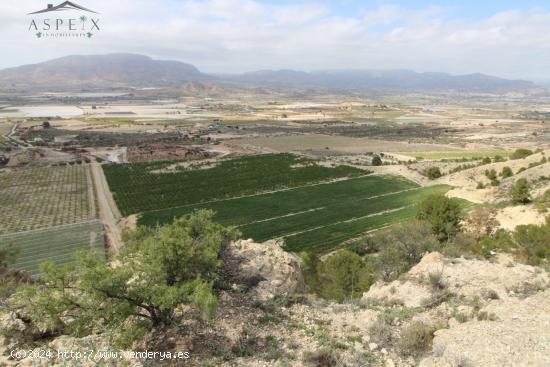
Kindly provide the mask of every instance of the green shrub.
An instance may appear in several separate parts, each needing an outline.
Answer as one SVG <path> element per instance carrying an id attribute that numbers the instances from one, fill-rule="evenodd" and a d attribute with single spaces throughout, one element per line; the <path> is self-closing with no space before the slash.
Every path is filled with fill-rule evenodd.
<path id="1" fill-rule="evenodd" d="M 379 157 L 381 156 L 375 155 L 372 160 L 371 164 L 373 165 L 371 166 L 381 166 L 383 163 L 381 158 Z"/>
<path id="2" fill-rule="evenodd" d="M 433 166 L 428 168 L 427 168 L 424 173 L 428 178 L 432 180 L 435 179 L 439 178 L 443 175 L 442 174 L 439 167 L 435 166 Z"/>
<path id="3" fill-rule="evenodd" d="M 550 189 L 549 189 L 545 191 L 545 192 L 538 196 L 534 199 L 534 203 L 540 212 L 547 212 L 550 207 Z"/>
<path id="4" fill-rule="evenodd" d="M 512 202 L 516 204 L 525 204 L 531 202 L 530 187 L 528 181 L 524 178 L 520 178 L 522 179 L 517 180 L 510 190 L 510 194 Z"/>
<path id="5" fill-rule="evenodd" d="M 424 222 L 413 222 L 395 225 L 373 237 L 373 239 L 378 245 L 380 252 L 377 256 L 371 259 L 380 277 L 387 281 L 395 279 L 420 261 L 424 254 L 439 247 L 438 241 L 432 233 L 431 227 Z"/>
<path id="6" fill-rule="evenodd" d="M 367 290 L 368 290 L 374 281 L 374 272 L 369 263 L 365 262 L 360 256 L 355 253 L 348 250 L 341 250 L 322 261 L 316 256 L 311 254 L 304 254 L 302 263 L 304 278 L 310 289 L 324 298 L 341 302 L 347 299 L 353 299 L 360 296 Z"/>
<path id="7" fill-rule="evenodd" d="M 518 150 L 514 151 L 510 157 L 510 158 L 514 160 L 518 159 L 522 159 L 527 157 L 533 154 L 533 151 L 532 151 L 528 149 L 516 149 Z"/>
<path id="8" fill-rule="evenodd" d="M 497 178 L 497 174 L 495 170 L 496 169 L 490 169 L 492 170 L 487 170 L 485 171 L 485 175 L 488 179 L 492 180 L 496 180 Z"/>
<path id="9" fill-rule="evenodd" d="M 449 198 L 442 194 L 434 194 L 429 196 L 420 203 L 417 209 L 417 217 L 418 219 L 427 221 L 431 226 L 433 233 L 439 241 L 446 241 L 453 237 L 460 229 L 460 223 L 462 219 L 462 210 L 458 200 Z"/>
<path id="10" fill-rule="evenodd" d="M 504 166 L 506 167 L 503 167 L 501 172 L 500 175 L 503 178 L 507 178 L 513 176 L 513 173 L 512 169 L 508 166 Z"/>
<path id="11" fill-rule="evenodd" d="M 374 280 L 372 274 L 372 270 L 367 267 L 367 265 L 359 255 L 347 250 L 341 250 L 327 258 L 322 264 L 320 277 L 323 283 L 321 294 L 326 298 L 335 300 L 341 302 L 347 299 L 351 299 L 362 296 L 363 292 L 369 289 Z"/>
<path id="12" fill-rule="evenodd" d="M 355 253 L 360 256 L 365 256 L 365 255 L 374 253 L 379 251 L 379 247 L 375 240 L 370 236 L 368 236 L 352 243 L 348 248 L 351 251 Z"/>
<path id="13" fill-rule="evenodd" d="M 513 237 L 519 248 L 519 254 L 526 263 L 533 265 L 540 265 L 548 263 L 550 256 L 550 218 L 548 218 L 545 224 L 539 226 L 535 225 L 521 225 L 516 228 Z"/>
<path id="14" fill-rule="evenodd" d="M 451 247 L 459 248 L 461 252 L 467 252 L 485 257 L 490 258 L 494 252 L 510 252 L 514 254 L 519 261 L 532 265 L 538 266 L 547 264 L 550 258 L 550 218 L 547 222 L 541 225 L 519 225 L 514 232 L 509 232 L 501 229 L 493 236 L 487 236 L 482 238 L 478 241 L 455 241 Z M 458 240 L 462 236 L 457 236 Z"/>

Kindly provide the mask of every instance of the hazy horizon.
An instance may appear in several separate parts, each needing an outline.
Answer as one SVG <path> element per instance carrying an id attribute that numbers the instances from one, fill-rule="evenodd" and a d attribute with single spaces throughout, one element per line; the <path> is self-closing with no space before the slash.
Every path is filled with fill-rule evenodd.
<path id="1" fill-rule="evenodd" d="M 169 0 L 152 2 L 143 0 L 133 1 L 79 0 L 74 2 L 99 13 L 101 30 L 92 39 L 38 39 L 28 29 L 31 17 L 28 13 L 45 8 L 47 3 L 58 4 L 62 1 L 23 0 L 16 3 L 0 3 L 1 46 L 8 51 L 0 61 L 0 69 L 41 62 L 68 55 L 85 54 L 130 53 L 147 55 L 155 59 L 176 60 L 192 64 L 205 73 L 216 74 L 231 74 L 261 70 L 275 70 L 288 69 L 304 71 L 347 69 L 405 69 L 420 72 L 442 72 L 454 75 L 480 73 L 507 78 L 540 81 L 550 81 L 550 65 L 546 61 L 550 56 L 550 6 L 541 1 L 487 1 L 482 4 L 472 1 L 464 1 L 458 4 L 448 1 L 415 1 L 413 5 L 406 1 L 309 1 L 303 2 L 236 0 L 181 1 Z M 71 11 L 61 13 L 74 13 L 77 18 L 80 12 Z"/>

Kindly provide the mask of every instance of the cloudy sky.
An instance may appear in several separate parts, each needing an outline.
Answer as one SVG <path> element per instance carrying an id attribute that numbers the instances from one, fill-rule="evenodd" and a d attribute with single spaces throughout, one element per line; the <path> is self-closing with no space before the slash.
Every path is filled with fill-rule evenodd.
<path id="1" fill-rule="evenodd" d="M 0 68 L 38 62 L 65 55 L 127 52 L 145 54 L 156 58 L 173 59 L 191 63 L 206 72 L 230 73 L 264 69 L 291 69 L 309 70 L 347 68 L 391 69 L 404 68 L 419 71 L 442 71 L 454 74 L 480 72 L 507 77 L 550 80 L 550 2 L 525 0 L 399 1 L 339 0 L 283 1 L 238 0 L 72 0 L 78 4 L 99 12 L 101 30 L 90 39 L 39 39 L 28 28 L 32 17 L 26 13 L 44 9 L 49 2 L 56 5 L 63 0 L 11 0 L 0 2 Z M 81 12 L 56 12 L 52 17 L 79 18 Z"/>

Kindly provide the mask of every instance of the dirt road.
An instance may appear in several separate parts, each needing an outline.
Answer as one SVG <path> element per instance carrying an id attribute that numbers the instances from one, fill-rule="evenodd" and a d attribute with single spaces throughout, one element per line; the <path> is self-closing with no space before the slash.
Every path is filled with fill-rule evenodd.
<path id="1" fill-rule="evenodd" d="M 99 163 L 93 162 L 91 165 L 91 169 L 92 175 L 95 185 L 100 219 L 103 221 L 106 229 L 106 234 L 109 246 L 116 252 L 122 245 L 121 233 L 117 223 L 122 217 L 118 209 L 110 191 L 102 169 Z"/>

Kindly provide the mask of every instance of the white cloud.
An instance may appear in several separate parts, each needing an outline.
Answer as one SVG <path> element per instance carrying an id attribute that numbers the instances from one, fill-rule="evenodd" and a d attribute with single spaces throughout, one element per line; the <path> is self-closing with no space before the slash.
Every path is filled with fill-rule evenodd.
<path id="1" fill-rule="evenodd" d="M 289 4 L 267 4 L 253 0 L 154 1 L 144 0 L 81 0 L 82 5 L 100 12 L 102 30 L 92 40 L 39 40 L 27 31 L 29 17 L 24 14 L 44 7 L 41 1 L 0 2 L 0 47 L 5 51 L 0 59 L 0 67 L 36 62 L 69 54 L 119 52 L 131 52 L 147 54 L 155 57 L 176 59 L 192 63 L 202 70 L 213 72 L 236 72 L 267 68 L 319 69 L 327 68 L 407 68 L 423 71 L 447 71 L 455 73 L 482 72 L 507 76 L 536 77 L 550 76 L 550 63 L 546 62 L 550 56 L 550 12 L 540 9 L 528 11 L 511 10 L 498 13 L 484 19 L 470 20 L 453 19 L 451 10 L 443 7 L 431 7 L 413 10 L 394 5 L 383 5 L 373 10 L 366 10 L 354 16 L 337 15 L 326 5 L 312 1 Z"/>

